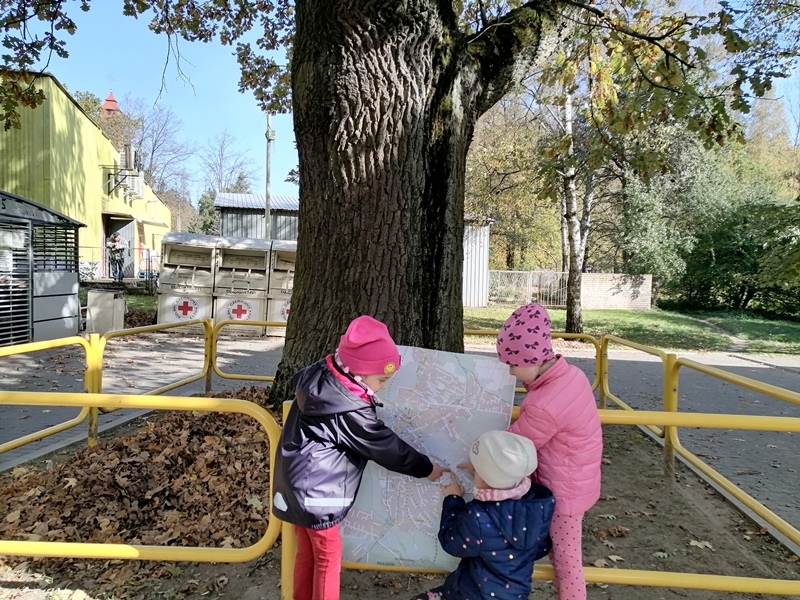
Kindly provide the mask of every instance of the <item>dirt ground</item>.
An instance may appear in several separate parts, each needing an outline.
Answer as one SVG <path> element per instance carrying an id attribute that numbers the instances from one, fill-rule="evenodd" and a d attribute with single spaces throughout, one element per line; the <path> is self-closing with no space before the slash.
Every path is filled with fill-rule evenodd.
<path id="1" fill-rule="evenodd" d="M 635 427 L 609 426 L 604 429 L 605 451 L 602 500 L 588 513 L 584 528 L 584 563 L 610 569 L 638 569 L 765 578 L 800 579 L 799 560 L 731 506 L 691 472 L 679 465 L 674 482 L 662 476 L 660 448 Z M 279 541 L 274 548 L 254 562 L 239 564 L 151 564 L 146 567 L 157 577 L 130 584 L 121 580 L 112 592 L 99 592 L 94 574 L 111 564 L 105 561 L 83 561 L 47 572 L 38 561 L 13 557 L 0 557 L 0 600 L 87 600 L 115 598 L 176 600 L 198 598 L 225 600 L 280 600 L 280 554 Z M 342 573 L 342 600 L 363 600 L 369 598 L 407 598 L 439 583 L 441 578 L 429 575 L 347 570 Z M 752 594 L 725 594 L 720 592 L 598 584 L 589 584 L 589 599 L 621 600 L 658 599 L 774 598 L 788 597 Z M 556 598 L 552 583 L 536 580 L 531 599 Z M 46 457 L 37 463 L 45 466 L 47 460 L 70 461 L 75 450 L 65 450 L 55 457 Z"/>

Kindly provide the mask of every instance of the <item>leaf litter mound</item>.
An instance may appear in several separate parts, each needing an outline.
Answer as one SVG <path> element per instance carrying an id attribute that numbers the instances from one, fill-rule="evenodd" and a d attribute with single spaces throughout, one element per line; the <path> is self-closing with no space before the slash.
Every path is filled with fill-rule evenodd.
<path id="1" fill-rule="evenodd" d="M 266 433 L 254 419 L 238 413 L 205 413 L 190 411 L 159 413 L 141 429 L 121 437 L 101 439 L 96 449 L 86 448 L 48 467 L 17 467 L 0 479 L 0 539 L 11 540 L 241 548 L 257 543 L 267 528 L 269 509 L 269 449 Z M 165 562 L 40 558 L 18 560 L 35 566 L 63 584 L 76 584 L 102 594 L 125 595 L 129 586 L 173 576 L 176 564 Z M 268 404 L 268 387 L 250 386 L 209 395 L 218 398 L 236 398 L 251 401 L 266 409 L 278 420 Z"/>

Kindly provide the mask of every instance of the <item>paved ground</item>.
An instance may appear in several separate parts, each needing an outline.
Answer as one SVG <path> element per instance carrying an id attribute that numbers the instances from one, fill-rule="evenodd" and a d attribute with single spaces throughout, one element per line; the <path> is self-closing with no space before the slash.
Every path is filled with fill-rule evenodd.
<path id="1" fill-rule="evenodd" d="M 800 527 L 800 462 L 800 434 L 709 429 L 685 429 L 680 432 L 684 445 L 796 527 Z M 111 393 L 145 393 L 200 372 L 203 348 L 200 339 L 165 333 L 111 340 L 104 359 L 104 391 Z M 79 347 L 74 347 L 3 358 L 0 370 L 0 390 L 57 391 L 83 392 L 83 358 Z M 696 412 L 791 416 L 800 418 L 800 408 L 689 370 L 681 371 L 679 409 Z M 610 353 L 610 390 L 636 409 L 661 410 L 661 365 L 657 358 L 631 351 L 617 350 Z M 726 353 L 681 354 L 700 362 L 800 393 L 800 358 L 746 356 Z M 274 338 L 261 339 L 231 338 L 220 343 L 218 364 L 224 372 L 274 374 L 281 354 L 282 340 Z M 78 413 L 78 409 L 4 406 L 0 403 L 0 444 L 70 419 Z M 0 471 L 86 438 L 86 423 L 70 430 L 0 455 Z M 594 374 L 594 352 L 570 347 L 560 350 L 592 378 Z M 136 416 L 136 411 L 118 411 L 101 416 L 101 429 L 108 429 Z M 235 389 L 253 382 L 220 378 L 214 375 L 213 390 Z M 205 390 L 203 379 L 169 393 L 173 395 L 188 396 Z M 491 347 L 469 347 L 468 351 L 492 355 Z"/>

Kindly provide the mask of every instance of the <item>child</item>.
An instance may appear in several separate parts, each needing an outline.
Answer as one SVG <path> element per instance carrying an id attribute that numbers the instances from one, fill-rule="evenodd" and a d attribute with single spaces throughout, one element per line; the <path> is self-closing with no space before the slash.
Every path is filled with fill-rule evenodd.
<path id="1" fill-rule="evenodd" d="M 552 493 L 545 487 L 531 482 L 529 476 L 537 467 L 536 448 L 529 439 L 504 431 L 491 431 L 484 434 L 473 444 L 470 454 L 471 464 L 458 465 L 473 473 L 475 480 L 475 499 L 467 503 L 462 499 L 463 489 L 455 479 L 441 489 L 445 493 L 438 538 L 445 552 L 462 558 L 456 570 L 449 575 L 442 586 L 416 596 L 414 600 L 459 600 L 489 598 L 496 600 L 527 599 L 531 592 L 534 561 L 544 556 L 550 547 L 548 532 L 555 502 Z"/>
<path id="2" fill-rule="evenodd" d="M 295 398 L 283 426 L 272 475 L 274 488 L 272 511 L 278 518 L 295 525 L 298 547 L 294 575 L 294 600 L 338 600 L 342 549 L 338 525 L 346 516 L 357 493 L 366 464 L 370 459 L 390 470 L 419 478 L 425 477 L 434 482 L 446 470 L 404 442 L 377 417 L 375 392 L 381 390 L 400 366 L 400 354 L 385 325 L 370 316 L 360 316 L 352 321 L 341 339 L 336 352 L 298 372 L 292 379 Z"/>
<path id="3" fill-rule="evenodd" d="M 533 303 L 520 307 L 506 320 L 498 336 L 496 347 L 499 360 L 510 366 L 509 372 L 523 383 L 527 393 L 521 404 L 519 418 L 508 430 L 529 438 L 538 449 L 539 467 L 534 479 L 551 489 L 557 499 L 551 529 L 553 547 L 550 554 L 559 600 L 582 600 L 586 598 L 586 589 L 582 566 L 582 521 L 584 513 L 595 504 L 600 495 L 602 448 L 601 425 L 590 383 L 582 371 L 567 362 L 564 357 L 553 353 L 551 342 L 551 322 L 547 311 L 541 305 Z"/>

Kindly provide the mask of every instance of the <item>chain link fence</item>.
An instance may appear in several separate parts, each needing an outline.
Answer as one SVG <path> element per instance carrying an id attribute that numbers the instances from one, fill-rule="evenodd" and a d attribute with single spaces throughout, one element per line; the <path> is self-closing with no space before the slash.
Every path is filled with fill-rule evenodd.
<path id="1" fill-rule="evenodd" d="M 565 308 L 567 295 L 567 279 L 568 273 L 552 271 L 495 271 L 489 270 L 489 301 L 495 303 L 520 305 L 536 301 L 546 307 L 555 308 Z"/>

